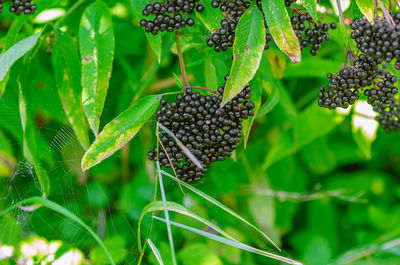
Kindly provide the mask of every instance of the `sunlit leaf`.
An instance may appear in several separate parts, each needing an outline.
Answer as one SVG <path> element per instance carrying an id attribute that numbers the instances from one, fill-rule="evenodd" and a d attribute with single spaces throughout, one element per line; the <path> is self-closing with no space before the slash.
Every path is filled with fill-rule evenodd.
<path id="1" fill-rule="evenodd" d="M 301 52 L 299 42 L 293 30 L 290 19 L 285 6 L 284 1 L 266 0 L 262 0 L 262 5 L 266 20 L 271 34 L 275 42 L 280 49 L 294 62 L 301 62 Z"/>
<path id="2" fill-rule="evenodd" d="M 208 30 L 211 31 L 215 30 L 221 27 L 220 23 L 223 18 L 223 16 L 221 12 L 218 8 L 212 8 L 211 4 L 213 0 L 204 0 L 200 2 L 205 6 L 205 7 L 203 12 L 196 12 L 197 17 L 199 18 L 201 22 L 205 25 Z"/>
<path id="3" fill-rule="evenodd" d="M 374 5 L 370 2 L 372 1 L 366 0 L 357 0 L 355 1 L 358 7 L 362 13 L 368 20 L 368 21 L 372 23 L 374 18 Z"/>
<path id="4" fill-rule="evenodd" d="M 107 124 L 86 152 L 82 160 L 82 170 L 85 171 L 107 158 L 120 149 L 133 138 L 143 125 L 155 112 L 159 104 L 158 100 L 160 96 L 158 95 L 151 95 L 143 98 L 134 105 L 120 114 Z"/>
<path id="5" fill-rule="evenodd" d="M 319 21 L 317 10 L 317 0 L 301 0 L 301 1 L 303 5 L 314 20 L 315 21 Z"/>
<path id="6" fill-rule="evenodd" d="M 251 7 L 245 11 L 239 22 L 237 27 L 235 41 L 233 47 L 233 61 L 229 77 L 226 84 L 223 97 L 222 105 L 224 105 L 240 93 L 243 88 L 252 80 L 260 64 L 265 44 L 265 29 L 263 16 L 261 12 L 254 2 Z"/>
<path id="7" fill-rule="evenodd" d="M 111 16 L 107 5 L 101 1 L 98 0 L 87 7 L 84 12 L 81 21 L 79 29 L 79 44 L 81 57 L 82 71 L 81 82 L 83 91 L 82 94 L 83 107 L 91 128 L 95 135 L 97 136 L 99 128 L 100 117 L 102 113 L 106 97 L 112 70 L 114 51 L 114 31 Z"/>

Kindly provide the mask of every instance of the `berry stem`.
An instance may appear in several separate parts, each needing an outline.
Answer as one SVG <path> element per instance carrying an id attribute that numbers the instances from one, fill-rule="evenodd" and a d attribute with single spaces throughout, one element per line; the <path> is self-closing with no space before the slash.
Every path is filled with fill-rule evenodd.
<path id="1" fill-rule="evenodd" d="M 213 90 L 203 87 L 199 86 L 190 86 L 190 88 L 199 89 L 207 91 L 213 93 L 215 95 L 217 95 L 217 92 Z"/>
<path id="2" fill-rule="evenodd" d="M 388 21 L 394 26 L 396 25 L 391 16 L 388 12 L 385 7 L 380 0 L 377 0 L 380 7 L 386 20 Z"/>
<path id="3" fill-rule="evenodd" d="M 178 32 L 175 32 L 175 37 L 177 48 L 178 55 L 181 71 L 184 85 L 185 89 L 187 87 L 189 87 L 188 79 L 186 73 L 183 56 L 181 46 L 179 37 Z"/>

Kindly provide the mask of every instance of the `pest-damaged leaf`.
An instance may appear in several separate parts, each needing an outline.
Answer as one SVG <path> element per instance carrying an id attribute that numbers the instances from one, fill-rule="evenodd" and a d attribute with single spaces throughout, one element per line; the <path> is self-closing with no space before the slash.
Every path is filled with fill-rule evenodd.
<path id="1" fill-rule="evenodd" d="M 290 19 L 283 1 L 269 0 L 263 0 L 262 5 L 270 32 L 275 42 L 280 49 L 294 62 L 301 62 L 301 52 L 299 42 L 293 30 Z"/>
<path id="2" fill-rule="evenodd" d="M 220 28 L 220 21 L 221 21 L 223 17 L 219 9 L 213 8 L 211 8 L 211 4 L 213 0 L 204 0 L 200 2 L 206 7 L 203 12 L 196 12 L 197 16 L 206 27 L 209 31 L 211 31 Z"/>
<path id="3" fill-rule="evenodd" d="M 264 20 L 261 12 L 254 2 L 251 7 L 245 11 L 238 24 L 235 40 L 233 47 L 233 62 L 229 77 L 226 84 L 223 97 L 222 106 L 224 105 L 241 92 L 241 91 L 249 82 L 254 76 L 260 64 L 265 44 L 265 31 Z"/>
<path id="4" fill-rule="evenodd" d="M 154 95 L 143 98 L 134 105 L 120 114 L 106 125 L 102 131 L 86 152 L 82 160 L 82 170 L 85 171 L 107 158 L 120 149 L 133 138 L 143 125 L 155 112 L 159 104 L 158 99 L 160 95 Z"/>
<path id="5" fill-rule="evenodd" d="M 64 110 L 73 129 L 83 148 L 86 149 L 89 147 L 89 140 L 86 123 L 85 116 L 82 110 L 82 90 L 80 81 L 81 79 L 80 66 L 80 62 L 77 48 L 71 36 L 67 33 L 57 31 L 55 35 L 56 37 L 52 50 L 52 59 L 54 74 L 58 89 L 58 93 Z"/>
<path id="6" fill-rule="evenodd" d="M 249 85 L 252 87 L 252 96 L 250 100 L 255 103 L 254 114 L 254 115 L 249 117 L 247 120 L 243 121 L 243 131 L 244 147 L 246 150 L 248 140 L 253 123 L 261 105 L 262 87 L 262 82 L 261 75 L 257 74 L 255 78 L 251 81 Z"/>
<path id="7" fill-rule="evenodd" d="M 370 0 L 356 0 L 355 2 L 357 5 L 362 14 L 368 19 L 368 21 L 372 23 L 374 18 L 374 7 Z"/>
<path id="8" fill-rule="evenodd" d="M 86 8 L 82 17 L 79 30 L 79 39 L 82 67 L 82 71 L 81 82 L 83 90 L 82 97 L 83 107 L 91 128 L 97 137 L 99 127 L 100 117 L 102 113 L 106 97 L 109 84 L 109 80 L 111 75 L 114 53 L 114 36 L 112 20 L 109 10 L 106 4 L 98 0 Z"/>
<path id="9" fill-rule="evenodd" d="M 310 15 L 311 15 L 314 21 L 318 21 L 319 20 L 318 18 L 317 5 L 317 1 L 315 0 L 301 0 L 301 1 L 303 5 L 306 9 Z"/>
<path id="10" fill-rule="evenodd" d="M 148 41 L 153 51 L 157 57 L 159 64 L 161 60 L 162 50 L 162 40 L 163 32 L 158 33 L 160 34 L 155 35 L 155 36 L 149 33 L 145 34 Z M 148 0 L 131 0 L 131 4 L 133 8 L 134 15 L 138 18 L 138 20 L 145 19 L 147 18 L 143 16 L 142 12 L 144 7 L 148 4 Z"/>
<path id="11" fill-rule="evenodd" d="M 42 33 L 39 33 L 32 35 L 23 39 L 12 46 L 6 51 L 0 55 L 0 81 L 2 81 L 6 76 L 9 70 L 14 63 L 35 46 L 41 34 Z M 2 89 L 3 89 L 0 93 L 0 98 L 4 90 L 4 86 Z"/>

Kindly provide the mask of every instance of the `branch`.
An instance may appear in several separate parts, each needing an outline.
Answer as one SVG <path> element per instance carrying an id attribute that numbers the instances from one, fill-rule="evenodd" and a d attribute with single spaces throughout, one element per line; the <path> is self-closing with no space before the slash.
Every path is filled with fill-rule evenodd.
<path id="1" fill-rule="evenodd" d="M 189 87 L 189 85 L 186 73 L 183 56 L 181 48 L 180 40 L 179 37 L 178 32 L 175 32 L 175 37 L 177 48 L 178 55 L 181 71 L 184 84 L 185 87 Z"/>

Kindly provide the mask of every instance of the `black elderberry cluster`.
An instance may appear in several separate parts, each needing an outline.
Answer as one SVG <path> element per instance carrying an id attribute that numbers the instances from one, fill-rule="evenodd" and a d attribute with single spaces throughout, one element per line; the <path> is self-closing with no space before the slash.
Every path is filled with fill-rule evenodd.
<path id="1" fill-rule="evenodd" d="M 351 36 L 355 41 L 359 50 L 363 53 L 376 59 L 377 63 L 380 64 L 385 61 L 390 63 L 393 59 L 397 60 L 396 64 L 398 68 L 400 65 L 400 13 L 392 15 L 392 17 L 394 24 L 386 20 L 377 17 L 372 25 L 366 18 L 356 19 L 351 23 L 350 28 L 353 30 Z"/>
<path id="2" fill-rule="evenodd" d="M 330 79 L 328 86 L 328 90 L 321 86 L 318 98 L 318 102 L 319 106 L 331 109 L 334 109 L 338 107 L 346 108 L 350 105 L 354 104 L 359 98 L 361 90 L 371 85 L 376 76 L 378 66 L 373 58 L 361 54 L 358 59 L 351 65 L 342 69 L 335 75 L 328 73 L 326 78 Z"/>
<path id="3" fill-rule="evenodd" d="M 193 26 L 195 22 L 194 22 L 193 18 L 186 18 L 186 14 L 192 14 L 195 10 L 198 12 L 204 12 L 204 5 L 200 4 L 198 0 L 167 0 L 162 2 L 154 2 L 153 4 L 149 4 L 145 6 L 142 13 L 146 17 L 151 15 L 155 17 L 149 20 L 143 19 L 140 21 L 140 25 L 144 27 L 146 32 L 156 35 L 160 32 L 164 31 L 171 32 L 175 30 L 179 30 L 186 26 Z"/>
<path id="4" fill-rule="evenodd" d="M 23 14 L 27 15 L 34 14 L 37 8 L 37 6 L 38 5 L 32 4 L 33 0 L 11 0 L 12 4 L 9 9 L 10 12 L 15 14 L 17 16 Z M 8 0 L 0 0 L 0 13 L 2 13 L 4 5 L 4 3 L 10 1 Z"/>
<path id="5" fill-rule="evenodd" d="M 383 129 L 387 132 L 389 132 L 395 130 L 400 130 L 400 105 L 395 102 L 393 102 L 389 105 L 384 107 L 377 107 L 373 109 L 378 112 L 378 116 L 376 118 L 382 128 Z"/>
<path id="6" fill-rule="evenodd" d="M 395 102 L 394 96 L 398 93 L 398 89 L 394 85 L 397 81 L 397 77 L 393 75 L 388 71 L 383 73 L 384 77 L 381 81 L 377 82 L 375 86 L 371 88 L 364 91 L 364 93 L 368 98 L 368 102 L 372 107 L 377 108 L 384 108 L 390 105 Z"/>
<path id="7" fill-rule="evenodd" d="M 160 102 L 162 106 L 157 112 L 157 121 L 173 132 L 176 137 L 180 140 L 203 165 L 203 170 L 196 166 L 185 154 L 170 135 L 164 130 L 160 131 L 162 135 L 160 140 L 165 148 L 166 154 L 160 145 L 158 152 L 158 158 L 161 165 L 166 168 L 170 168 L 172 163 L 179 179 L 189 183 L 194 183 L 199 181 L 204 175 L 207 169 L 214 161 L 222 161 L 231 155 L 233 151 L 237 148 L 237 144 L 242 136 L 241 131 L 242 127 L 241 122 L 254 114 L 254 103 L 250 101 L 252 88 L 247 85 L 241 93 L 222 108 L 220 106 L 222 100 L 224 87 L 218 87 L 218 95 L 202 95 L 198 92 L 193 92 L 191 88 L 186 88 L 184 94 L 178 94 L 175 101 L 169 102 L 164 98 Z M 157 161 L 157 147 L 147 154 L 150 160 Z"/>
<path id="8" fill-rule="evenodd" d="M 249 8 L 251 4 L 249 1 L 237 0 L 213 0 L 211 4 L 212 8 L 219 8 L 225 15 L 224 19 L 221 20 L 221 27 L 211 34 L 207 40 L 207 44 L 209 47 L 213 47 L 216 52 L 222 51 L 226 51 L 230 47 L 232 47 L 234 42 L 235 36 L 235 32 L 238 22 L 245 11 L 245 10 Z"/>
<path id="9" fill-rule="evenodd" d="M 311 47 L 310 53 L 314 56 L 316 55 L 321 47 L 321 44 L 329 40 L 331 35 L 327 32 L 331 29 L 336 29 L 338 24 L 334 23 L 329 24 L 320 22 L 315 23 L 309 13 L 305 13 L 303 14 L 294 14 L 291 19 L 292 26 L 297 37 L 300 43 L 301 51 L 308 47 Z"/>

